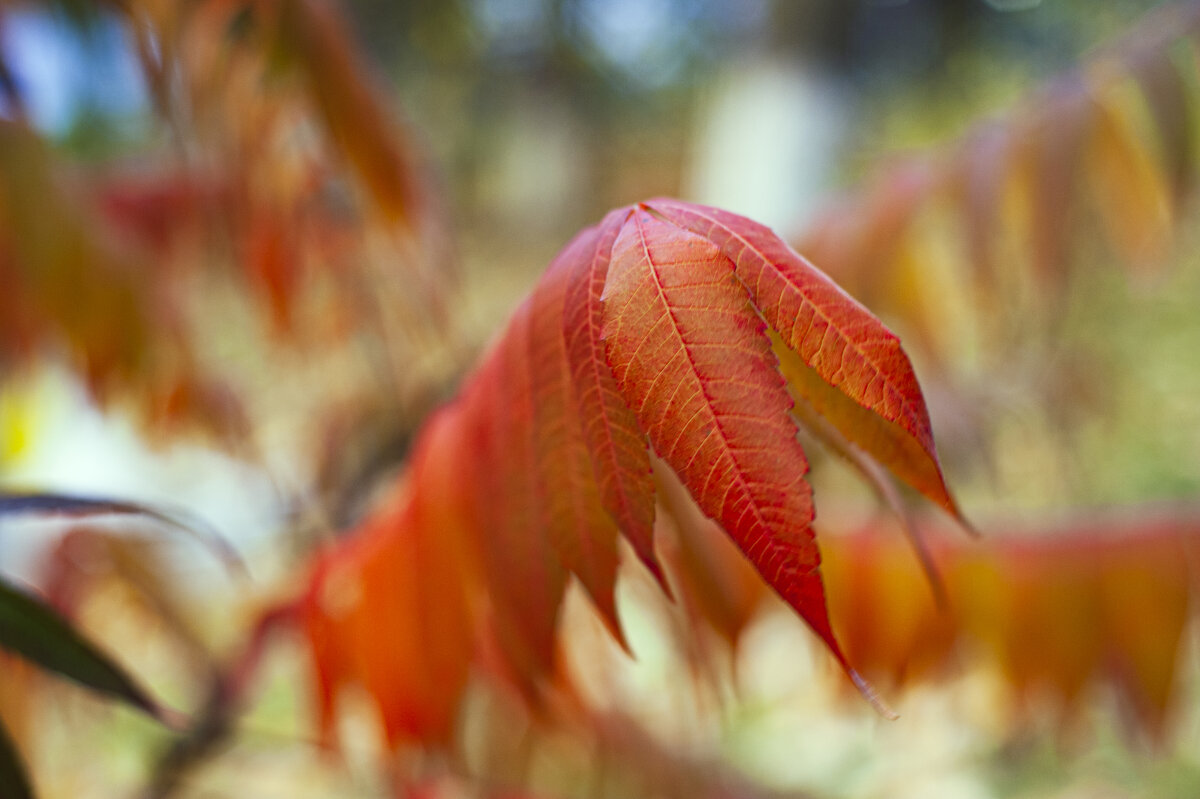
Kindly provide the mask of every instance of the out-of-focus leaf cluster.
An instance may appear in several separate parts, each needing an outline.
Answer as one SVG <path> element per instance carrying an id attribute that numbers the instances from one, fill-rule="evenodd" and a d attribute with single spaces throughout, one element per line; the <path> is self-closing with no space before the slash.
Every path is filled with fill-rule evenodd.
<path id="1" fill-rule="evenodd" d="M 310 394 L 325 403 L 371 393 L 398 402 L 394 372 L 409 349 L 446 347 L 444 303 L 456 271 L 434 188 L 417 147 L 349 39 L 336 7 L 322 2 L 288 0 L 273 3 L 125 4 L 98 7 L 91 12 L 120 25 L 131 38 L 151 102 L 148 141 L 136 159 L 87 165 L 74 163 L 30 125 L 18 85 L 6 97 L 12 118 L 0 124 L 0 277 L 3 281 L 0 357 L 8 374 L 54 359 L 80 374 L 98 399 L 122 398 L 140 407 L 156 430 L 197 423 L 234 440 L 251 434 L 268 409 L 254 406 L 281 375 L 263 367 L 291 348 L 325 364 L 346 362 L 345 345 L 365 338 L 384 353 L 370 368 L 346 371 L 346 380 Z M 289 406 L 275 394 L 273 413 L 287 413 Z"/>

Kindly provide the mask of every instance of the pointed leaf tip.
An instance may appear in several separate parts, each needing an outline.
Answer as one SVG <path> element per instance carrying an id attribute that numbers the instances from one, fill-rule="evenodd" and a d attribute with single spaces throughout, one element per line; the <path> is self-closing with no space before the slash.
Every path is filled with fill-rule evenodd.
<path id="1" fill-rule="evenodd" d="M 47 670 L 55 672 L 91 689 L 124 701 L 169 726 L 184 725 L 179 715 L 159 705 L 119 666 L 76 630 L 62 617 L 41 600 L 0 580 L 0 648 L 8 650 Z"/>
<path id="2" fill-rule="evenodd" d="M 936 451 L 928 411 L 913 368 L 897 337 L 874 315 L 765 226 L 729 211 L 660 197 L 643 205 L 673 224 L 712 241 L 733 264 L 735 273 L 769 327 L 796 357 L 780 365 L 791 387 L 853 442 L 899 478 L 958 519 L 963 518 L 944 481 Z"/>

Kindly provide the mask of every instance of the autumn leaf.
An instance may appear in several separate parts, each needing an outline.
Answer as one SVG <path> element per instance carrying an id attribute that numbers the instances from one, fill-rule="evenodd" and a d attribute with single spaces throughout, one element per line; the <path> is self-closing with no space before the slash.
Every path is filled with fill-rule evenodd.
<path id="1" fill-rule="evenodd" d="M 975 663 L 990 666 L 1002 679 L 1012 722 L 1019 723 L 1052 697 L 1051 711 L 1058 720 L 1066 721 L 1088 709 L 1094 685 L 1107 685 L 1120 701 L 1129 732 L 1144 732 L 1154 741 L 1161 741 L 1182 698 L 1177 674 L 1195 589 L 1188 565 L 1200 540 L 1200 522 L 1194 509 L 1144 507 L 1083 517 L 1032 531 L 1004 523 L 986 526 L 983 540 L 966 544 L 935 519 L 924 519 L 934 556 L 947 585 L 948 605 L 940 610 L 922 588 L 923 574 L 886 525 L 873 523 L 853 533 L 825 537 L 826 576 L 835 627 L 844 639 L 847 654 L 865 675 L 886 685 L 953 678 Z"/>
<path id="2" fill-rule="evenodd" d="M 709 525 L 728 536 L 755 571 L 818 635 L 866 697 L 890 714 L 843 655 L 829 620 L 813 528 L 813 505 L 789 387 L 778 357 L 806 358 L 790 385 L 871 455 L 953 511 L 933 449 L 927 413 L 906 355 L 880 322 L 763 226 L 724 211 L 665 199 L 617 210 L 564 247 L 451 403 L 435 415 L 418 438 L 413 462 L 391 501 L 367 516 L 347 542 L 322 555 L 307 596 L 307 633 L 315 653 L 321 730 L 328 736 L 338 686 L 358 682 L 375 699 L 391 745 L 413 738 L 445 744 L 465 677 L 446 656 L 440 668 L 453 677 L 436 681 L 423 657 L 439 646 L 419 631 L 446 628 L 461 655 L 467 628 L 480 630 L 469 658 L 513 686 L 532 708 L 544 708 L 559 679 L 557 626 L 568 578 L 578 579 L 616 641 L 626 646 L 614 597 L 618 568 L 617 535 L 626 536 L 638 558 L 668 590 L 652 538 L 656 484 L 663 486 L 662 508 L 678 532 L 676 590 L 732 642 L 758 596 L 704 549 Z M 715 606 L 701 593 L 723 585 Z M 386 640 L 374 633 L 381 621 L 394 635 Z M 773 351 L 769 326 L 783 343 Z"/>
<path id="3" fill-rule="evenodd" d="M 1173 204 L 1178 207 L 1189 195 L 1194 185 L 1193 166 L 1196 160 L 1194 139 L 1195 131 L 1190 109 L 1189 89 L 1172 58 L 1171 47 L 1147 45 L 1130 53 L 1127 59 L 1130 75 L 1137 83 L 1143 96 L 1157 136 L 1160 166 L 1170 187 L 1170 196 Z M 1198 17 L 1193 9 L 1193 25 Z"/>
<path id="4" fill-rule="evenodd" d="M 956 516 L 961 516 L 944 483 L 934 446 L 931 426 L 914 372 L 896 337 L 879 320 L 764 226 L 729 212 L 665 200 L 650 200 L 647 206 L 693 231 L 708 236 L 735 265 L 737 277 L 749 291 L 755 306 L 786 347 L 778 351 L 788 384 L 849 439 L 914 488 Z"/>
<path id="5" fill-rule="evenodd" d="M 297 617 L 306 633 L 313 658 L 319 728 L 324 743 L 331 744 L 339 690 L 345 685 L 361 685 L 376 704 L 387 741 L 394 747 L 406 742 L 450 743 L 470 664 L 476 623 L 471 596 L 477 591 L 478 573 L 464 536 L 466 525 L 449 454 L 461 447 L 460 430 L 444 411 L 431 417 L 413 456 L 413 472 L 423 489 L 417 496 L 403 489 L 363 522 L 349 543 L 321 555 Z"/>
<path id="6" fill-rule="evenodd" d="M 545 678 L 555 669 L 555 628 L 567 577 L 550 535 L 549 507 L 536 471 L 531 365 L 529 361 L 529 302 L 516 310 L 508 329 L 465 393 L 461 412 L 478 435 L 474 449 L 466 452 L 462 470 L 472 481 L 473 538 L 480 552 L 497 639 L 527 697 L 537 698 Z"/>
<path id="7" fill-rule="evenodd" d="M 1102 220 L 1102 227 L 1119 256 L 1136 272 L 1161 262 L 1166 255 L 1171 223 L 1171 187 L 1147 150 L 1143 137 L 1138 136 L 1123 106 L 1130 106 L 1132 101 L 1120 102 L 1128 92 L 1118 92 L 1118 88 L 1133 89 L 1119 85 L 1097 98 L 1091 136 L 1084 153 L 1089 160 L 1086 172 L 1094 203 Z"/>
<path id="8" fill-rule="evenodd" d="M 278 42 L 288 64 L 304 78 L 327 134 L 349 162 L 357 176 L 385 215 L 413 229 L 417 228 L 425 200 L 412 154 L 403 131 L 388 114 L 379 96 L 373 89 L 373 81 L 354 50 L 343 20 L 329 3 L 310 0 L 278 0 L 273 10 L 278 14 Z"/>
<path id="9" fill-rule="evenodd" d="M 791 402 L 773 362 L 764 327 L 748 304 L 746 292 L 733 277 L 729 262 L 712 242 L 663 222 L 643 211 L 632 217 L 616 240 L 604 300 L 606 350 L 622 394 L 627 398 L 658 455 L 676 471 L 706 514 L 719 521 L 768 582 L 797 610 L 843 662 L 828 622 L 819 572 L 819 556 L 811 531 L 813 512 L 810 489 L 804 479 L 808 466 L 788 414 Z"/>
<path id="10" fill-rule="evenodd" d="M 670 467 L 658 459 L 654 460 L 654 472 L 658 497 L 669 523 L 664 540 L 663 555 L 672 580 L 679 585 L 678 593 L 690 617 L 701 619 L 732 648 L 736 648 L 742 634 L 768 594 L 768 590 L 752 565 L 741 553 L 718 524 L 704 515 Z M 696 641 L 693 648 L 701 651 L 699 659 L 703 659 L 702 642 Z"/>
<path id="11" fill-rule="evenodd" d="M 572 371 L 571 375 L 589 454 L 605 508 L 611 515 L 642 561 L 665 590 L 669 590 L 656 556 L 653 543 L 654 493 L 647 442 L 636 418 L 620 393 L 608 362 L 602 337 L 603 317 L 601 298 L 607 276 L 613 243 L 630 211 L 624 208 L 608 213 L 596 231 L 582 234 L 578 256 L 584 261 L 568 275 L 570 283 L 563 313 L 563 325 Z"/>
<path id="12" fill-rule="evenodd" d="M 1097 234 L 1109 240 L 1114 255 L 1136 275 L 1163 260 L 1187 215 L 1182 213 L 1196 186 L 1194 53 L 1200 13 L 1193 3 L 1166 4 L 1120 39 L 1096 51 L 1086 63 L 1051 80 L 1007 113 L 972 126 L 963 137 L 902 161 L 903 169 L 886 162 L 854 194 L 836 199 L 797 235 L 798 248 L 877 312 L 893 311 L 909 331 L 933 331 L 926 355 L 938 357 L 941 341 L 956 334 L 923 318 L 945 303 L 936 293 L 917 302 L 897 303 L 886 292 L 903 266 L 896 254 L 916 243 L 918 251 L 957 246 L 975 292 L 963 298 L 984 333 L 1002 332 L 1020 316 L 1012 311 L 1025 305 L 1044 318 L 1063 302 L 1072 272 L 1094 266 L 1096 258 L 1085 247 Z M 911 224 L 916 209 L 947 212 L 929 232 Z"/>
<path id="13" fill-rule="evenodd" d="M 563 567 L 577 575 L 615 639 L 627 648 L 617 615 L 613 591 L 618 565 L 617 526 L 604 507 L 584 432 L 584 418 L 572 381 L 572 372 L 563 323 L 565 301 L 573 266 L 584 259 L 592 237 L 585 235 L 574 241 L 553 261 L 532 300 L 529 360 L 532 367 L 534 406 L 533 416 L 536 474 L 548 516 L 549 537 Z"/>

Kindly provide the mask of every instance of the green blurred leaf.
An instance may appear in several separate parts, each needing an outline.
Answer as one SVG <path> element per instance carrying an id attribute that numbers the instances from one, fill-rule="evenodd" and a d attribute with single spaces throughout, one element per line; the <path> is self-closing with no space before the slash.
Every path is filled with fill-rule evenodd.
<path id="1" fill-rule="evenodd" d="M 0 790 L 3 794 L 4 799 L 33 799 L 34 794 L 17 751 L 4 726 L 0 723 Z"/>
<path id="2" fill-rule="evenodd" d="M 77 632 L 72 626 L 46 604 L 0 579 L 0 647 L 11 651 L 46 669 L 62 675 L 96 691 L 124 700 L 161 721 L 168 722 L 169 714 L 136 685 L 126 673 Z"/>

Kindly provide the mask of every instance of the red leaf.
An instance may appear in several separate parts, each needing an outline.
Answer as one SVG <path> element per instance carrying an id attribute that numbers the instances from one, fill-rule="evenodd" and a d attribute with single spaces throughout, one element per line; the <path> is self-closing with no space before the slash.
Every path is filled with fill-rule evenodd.
<path id="1" fill-rule="evenodd" d="M 811 491 L 804 479 L 807 463 L 788 412 L 792 405 L 771 357 L 764 326 L 749 306 L 745 290 L 735 280 L 730 263 L 712 243 L 640 211 L 625 225 L 615 243 L 604 298 L 604 337 L 617 384 L 635 412 L 659 456 L 675 470 L 705 513 L 720 523 L 764 577 L 825 641 L 841 663 L 846 663 L 829 626 L 819 568 L 820 557 L 812 533 Z"/>
<path id="2" fill-rule="evenodd" d="M 767 593 L 760 576 L 735 546 L 720 526 L 702 513 L 672 470 L 656 458 L 654 465 L 654 476 L 665 519 L 670 520 L 674 535 L 665 539 L 663 549 L 671 577 L 679 586 L 682 603 L 691 616 L 703 619 L 730 647 L 735 647 Z M 698 658 L 704 658 L 708 652 L 698 640 L 694 645 Z"/>
<path id="3" fill-rule="evenodd" d="M 576 256 L 582 262 L 570 273 L 563 319 L 573 382 L 593 470 L 600 487 L 603 503 L 638 556 L 668 593 L 668 587 L 655 553 L 653 540 L 654 496 L 646 438 L 633 413 L 619 391 L 606 358 L 604 343 L 601 338 L 602 320 L 601 296 L 607 276 L 613 241 L 631 210 L 623 207 L 607 215 L 598 228 L 583 236 Z"/>
<path id="4" fill-rule="evenodd" d="M 956 516 L 961 516 L 945 485 L 935 450 L 929 417 L 912 367 L 897 338 L 873 315 L 764 226 L 728 211 L 658 198 L 647 203 L 652 210 L 715 243 L 734 264 L 737 275 L 766 322 L 799 357 L 782 362 L 789 384 L 848 438 L 914 488 Z"/>
<path id="5" fill-rule="evenodd" d="M 466 389 L 460 412 L 463 423 L 472 426 L 475 446 L 461 451 L 461 479 L 469 482 L 472 495 L 472 528 L 479 550 L 499 644 L 515 675 L 522 681 L 519 687 L 531 701 L 539 696 L 543 678 L 553 671 L 555 660 L 555 629 L 566 577 L 548 537 L 549 513 L 534 468 L 536 457 L 533 432 L 534 411 L 529 356 L 530 337 L 529 302 L 518 308 L 507 330 Z"/>
<path id="6" fill-rule="evenodd" d="M 319 564 L 302 615 L 315 660 L 319 722 L 323 740 L 329 744 L 334 726 L 337 691 L 342 685 L 360 683 L 377 706 L 388 742 L 393 747 L 405 742 L 450 744 L 471 660 L 475 625 L 469 599 L 476 571 L 464 538 L 465 524 L 457 494 L 454 455 L 462 450 L 462 426 L 454 415 L 445 411 L 432 417 L 413 455 L 413 482 L 421 486 L 420 492 L 405 492 L 368 517 L 347 544 L 328 553 Z"/>
<path id="7" fill-rule="evenodd" d="M 577 237 L 556 257 L 532 296 L 528 358 L 532 375 L 534 466 L 550 539 L 563 567 L 574 573 L 581 581 L 614 637 L 627 648 L 616 613 L 614 591 L 618 561 L 616 524 L 603 507 L 583 431 L 583 419 L 574 390 L 564 331 L 564 300 L 575 266 L 585 263 L 588 250 L 594 250 L 595 231 L 589 231 Z"/>

